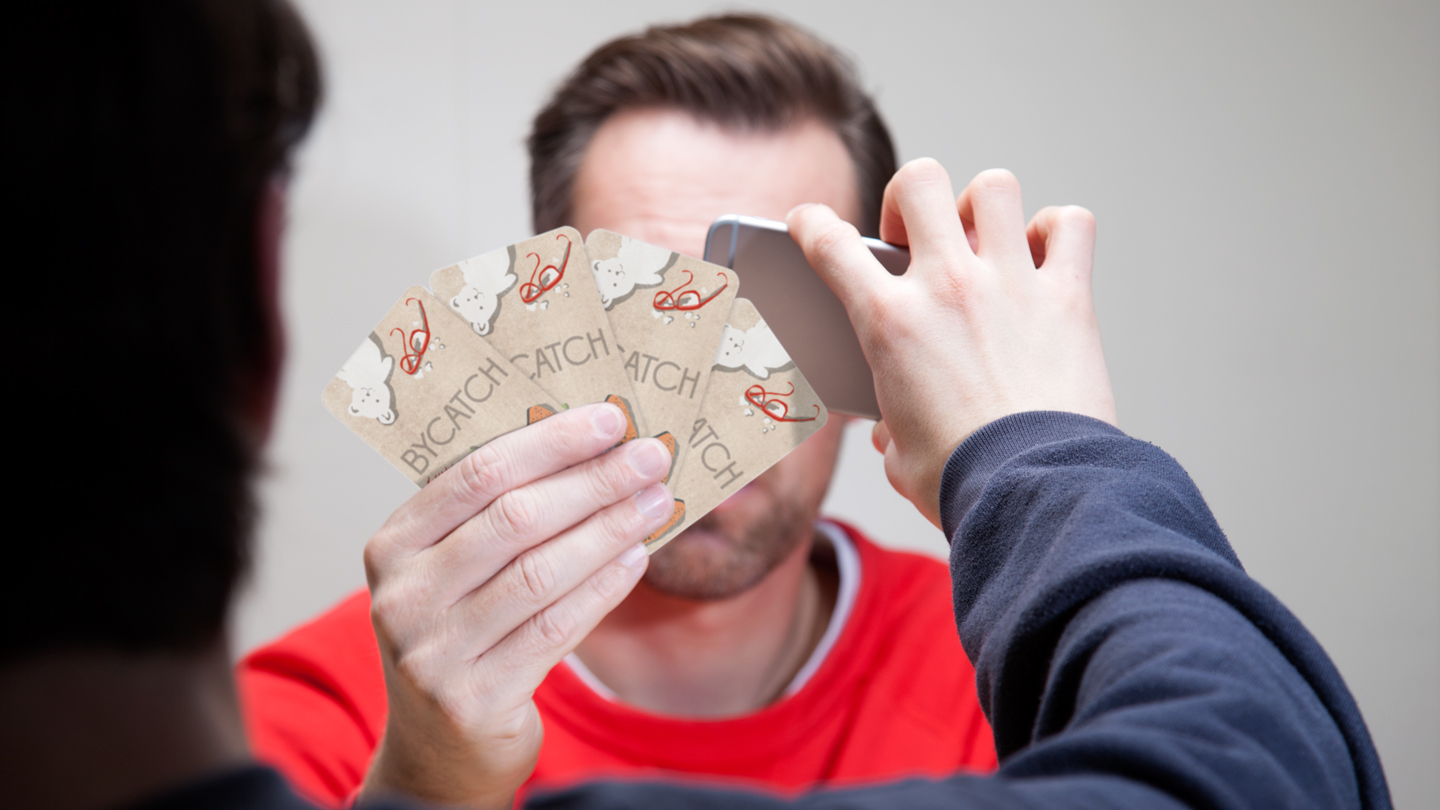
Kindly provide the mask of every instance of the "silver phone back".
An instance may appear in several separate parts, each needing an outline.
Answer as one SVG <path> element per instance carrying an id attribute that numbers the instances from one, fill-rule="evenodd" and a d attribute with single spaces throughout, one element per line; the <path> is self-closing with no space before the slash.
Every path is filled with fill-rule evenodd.
<path id="1" fill-rule="evenodd" d="M 873 379 L 846 311 L 829 287 L 810 266 L 784 223 L 749 216 L 725 215 L 713 222 L 707 237 L 704 260 L 734 269 L 740 279 L 740 295 L 752 302 L 828 409 L 870 419 L 880 418 Z M 909 251 L 868 237 L 865 244 L 892 274 L 903 274 L 909 265 Z"/>

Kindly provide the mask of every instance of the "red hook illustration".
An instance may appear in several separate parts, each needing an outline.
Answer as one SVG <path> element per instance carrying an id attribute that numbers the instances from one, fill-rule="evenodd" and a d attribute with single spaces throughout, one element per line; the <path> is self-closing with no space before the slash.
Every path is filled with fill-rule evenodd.
<path id="1" fill-rule="evenodd" d="M 406 298 L 406 304 L 415 303 L 419 309 L 422 319 L 422 326 L 412 331 L 407 335 L 403 328 L 397 327 L 390 331 L 391 335 L 399 331 L 407 352 L 400 361 L 401 370 L 410 375 L 414 375 L 419 371 L 422 361 L 431 341 L 431 336 L 428 326 L 428 319 L 422 302 L 414 298 Z"/>
<path id="2" fill-rule="evenodd" d="M 548 264 L 541 268 L 539 254 L 532 252 L 527 254 L 527 257 L 534 257 L 536 264 L 529 281 L 519 287 L 519 293 L 523 302 L 527 304 L 533 303 L 542 295 L 552 289 L 563 279 L 571 249 L 571 239 L 564 233 L 555 235 L 557 239 L 564 239 L 567 243 L 561 263 L 557 268 L 554 264 Z"/>
<path id="3" fill-rule="evenodd" d="M 684 289 L 693 283 L 693 272 L 684 269 L 688 281 L 671 291 L 661 291 L 656 293 L 653 300 L 654 309 L 662 311 L 674 310 L 683 311 L 693 311 L 699 309 L 712 300 L 728 287 L 729 279 L 724 273 L 716 273 L 724 282 L 720 287 L 703 299 L 698 291 Z"/>
<path id="4" fill-rule="evenodd" d="M 751 385 L 745 392 L 745 399 L 764 413 L 773 420 L 779 422 L 807 422 L 816 420 L 820 412 L 820 405 L 814 404 L 816 415 L 808 418 L 788 417 L 788 405 L 780 398 L 791 396 L 794 392 L 793 382 L 788 384 L 790 390 L 786 392 L 772 392 L 768 391 L 758 384 Z"/>

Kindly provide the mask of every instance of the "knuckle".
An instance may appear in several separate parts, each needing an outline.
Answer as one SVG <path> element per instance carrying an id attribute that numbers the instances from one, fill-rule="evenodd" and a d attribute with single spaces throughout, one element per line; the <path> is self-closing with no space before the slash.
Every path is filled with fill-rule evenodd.
<path id="1" fill-rule="evenodd" d="M 421 687 L 424 691 L 431 692 L 439 685 L 442 679 L 438 677 L 438 664 L 431 645 L 426 644 L 419 645 L 399 651 L 395 658 L 395 670 L 407 681 Z"/>
<path id="2" fill-rule="evenodd" d="M 386 541 L 377 535 L 367 542 L 363 550 L 362 559 L 368 581 L 373 583 L 387 567 L 386 563 L 388 556 L 385 551 Z"/>
<path id="3" fill-rule="evenodd" d="M 880 348 L 892 352 L 914 340 L 916 329 L 920 327 L 915 317 L 916 310 L 914 290 L 902 290 L 897 294 L 893 294 L 877 300 L 871 310 L 871 319 L 866 332 L 867 338 L 873 335 L 880 336 L 877 341 Z"/>
<path id="4" fill-rule="evenodd" d="M 484 716 L 487 728 L 493 717 L 489 716 L 497 699 L 501 699 L 513 681 L 511 674 L 505 667 L 496 666 L 482 656 L 480 665 L 472 668 L 465 678 L 461 679 L 452 693 L 447 694 L 448 699 L 455 703 L 472 707 L 472 715 L 476 720 Z"/>
<path id="5" fill-rule="evenodd" d="M 520 556 L 516 562 L 517 576 L 520 587 L 528 598 L 535 603 L 543 603 L 554 590 L 557 580 L 557 576 L 552 563 L 544 554 L 533 551 Z"/>
<path id="6" fill-rule="evenodd" d="M 622 457 L 624 453 L 611 453 L 595 462 L 587 472 L 585 479 L 588 483 L 594 496 L 601 502 L 609 503 L 633 481 L 635 473 L 627 459 Z M 654 441 L 647 438 L 640 441 Z M 626 452 L 634 452 L 627 448 Z"/>
<path id="7" fill-rule="evenodd" d="M 843 251 L 843 246 L 859 237 L 857 229 L 849 223 L 835 218 L 812 233 L 810 244 L 810 252 L 813 258 L 822 263 L 828 264 L 838 260 Z"/>
<path id="8" fill-rule="evenodd" d="M 390 625 L 399 614 L 404 604 L 403 599 L 397 597 L 395 588 L 381 588 L 372 590 L 371 603 L 371 613 L 372 623 Z"/>
<path id="9" fill-rule="evenodd" d="M 604 567 L 595 577 L 594 586 L 597 593 L 603 601 L 610 602 L 625 588 L 629 577 L 619 564 L 612 564 Z"/>
<path id="10" fill-rule="evenodd" d="M 488 511 L 492 528 L 501 539 L 510 541 L 527 539 L 539 531 L 541 510 L 534 497 L 524 490 L 513 490 L 502 495 L 493 502 Z"/>
<path id="11" fill-rule="evenodd" d="M 508 458 L 497 442 L 490 442 L 470 453 L 461 467 L 463 483 L 467 491 L 483 498 L 493 496 L 505 491 L 508 482 L 510 466 Z"/>
<path id="12" fill-rule="evenodd" d="M 868 311 L 869 319 L 879 333 L 884 334 L 893 322 L 904 319 L 898 317 L 902 314 L 903 306 L 896 296 L 875 296 L 870 300 Z"/>
<path id="13" fill-rule="evenodd" d="M 595 517 L 595 528 L 602 539 L 632 542 L 639 539 L 638 533 L 641 520 L 638 512 L 630 503 L 620 507 L 607 509 L 598 513 Z"/>
<path id="14" fill-rule="evenodd" d="M 946 272 L 936 275 L 935 282 L 937 286 L 936 297 L 951 309 L 970 310 L 976 308 L 976 298 L 982 285 L 975 283 L 975 279 L 970 274 L 962 272 Z"/>
<path id="15" fill-rule="evenodd" d="M 565 610 L 558 608 L 550 608 L 536 615 L 532 621 L 532 632 L 535 644 L 543 649 L 551 649 L 564 646 L 568 642 L 576 627 L 575 619 Z"/>
<path id="16" fill-rule="evenodd" d="M 547 445 L 551 447 L 563 447 L 594 442 L 596 430 L 590 416 L 591 411 L 587 409 L 569 409 L 528 426 L 527 429 L 542 431 Z M 598 406 L 619 409 L 615 405 L 602 402 Z"/>

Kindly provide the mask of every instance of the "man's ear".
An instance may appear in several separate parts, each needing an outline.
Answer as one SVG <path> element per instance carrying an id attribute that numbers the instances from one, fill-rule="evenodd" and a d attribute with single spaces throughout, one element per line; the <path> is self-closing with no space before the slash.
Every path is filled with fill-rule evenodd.
<path id="1" fill-rule="evenodd" d="M 255 222 L 255 267 L 261 312 L 265 320 L 264 345 L 256 352 L 245 390 L 249 395 L 245 410 L 258 446 L 269 437 L 276 406 L 285 350 L 285 334 L 280 305 L 280 256 L 285 218 L 287 183 L 283 177 L 275 176 L 268 180 L 261 192 Z"/>

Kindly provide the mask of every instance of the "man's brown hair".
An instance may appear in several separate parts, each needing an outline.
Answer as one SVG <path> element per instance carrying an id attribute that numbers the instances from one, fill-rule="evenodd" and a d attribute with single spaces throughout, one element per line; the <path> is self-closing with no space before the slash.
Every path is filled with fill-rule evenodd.
<path id="1" fill-rule="evenodd" d="M 538 232 L 571 223 L 575 178 L 592 136 L 607 118 L 620 110 L 644 107 L 675 108 L 722 126 L 775 132 L 807 119 L 816 119 L 834 128 L 855 165 L 862 217 L 857 225 L 864 234 L 876 236 L 884 187 L 897 168 L 891 137 L 870 96 L 861 89 L 853 64 L 824 41 L 791 24 L 761 15 L 727 15 L 704 18 L 684 25 L 652 27 L 642 33 L 613 40 L 590 54 L 556 91 L 549 103 L 537 114 L 528 140 L 533 223 Z"/>

